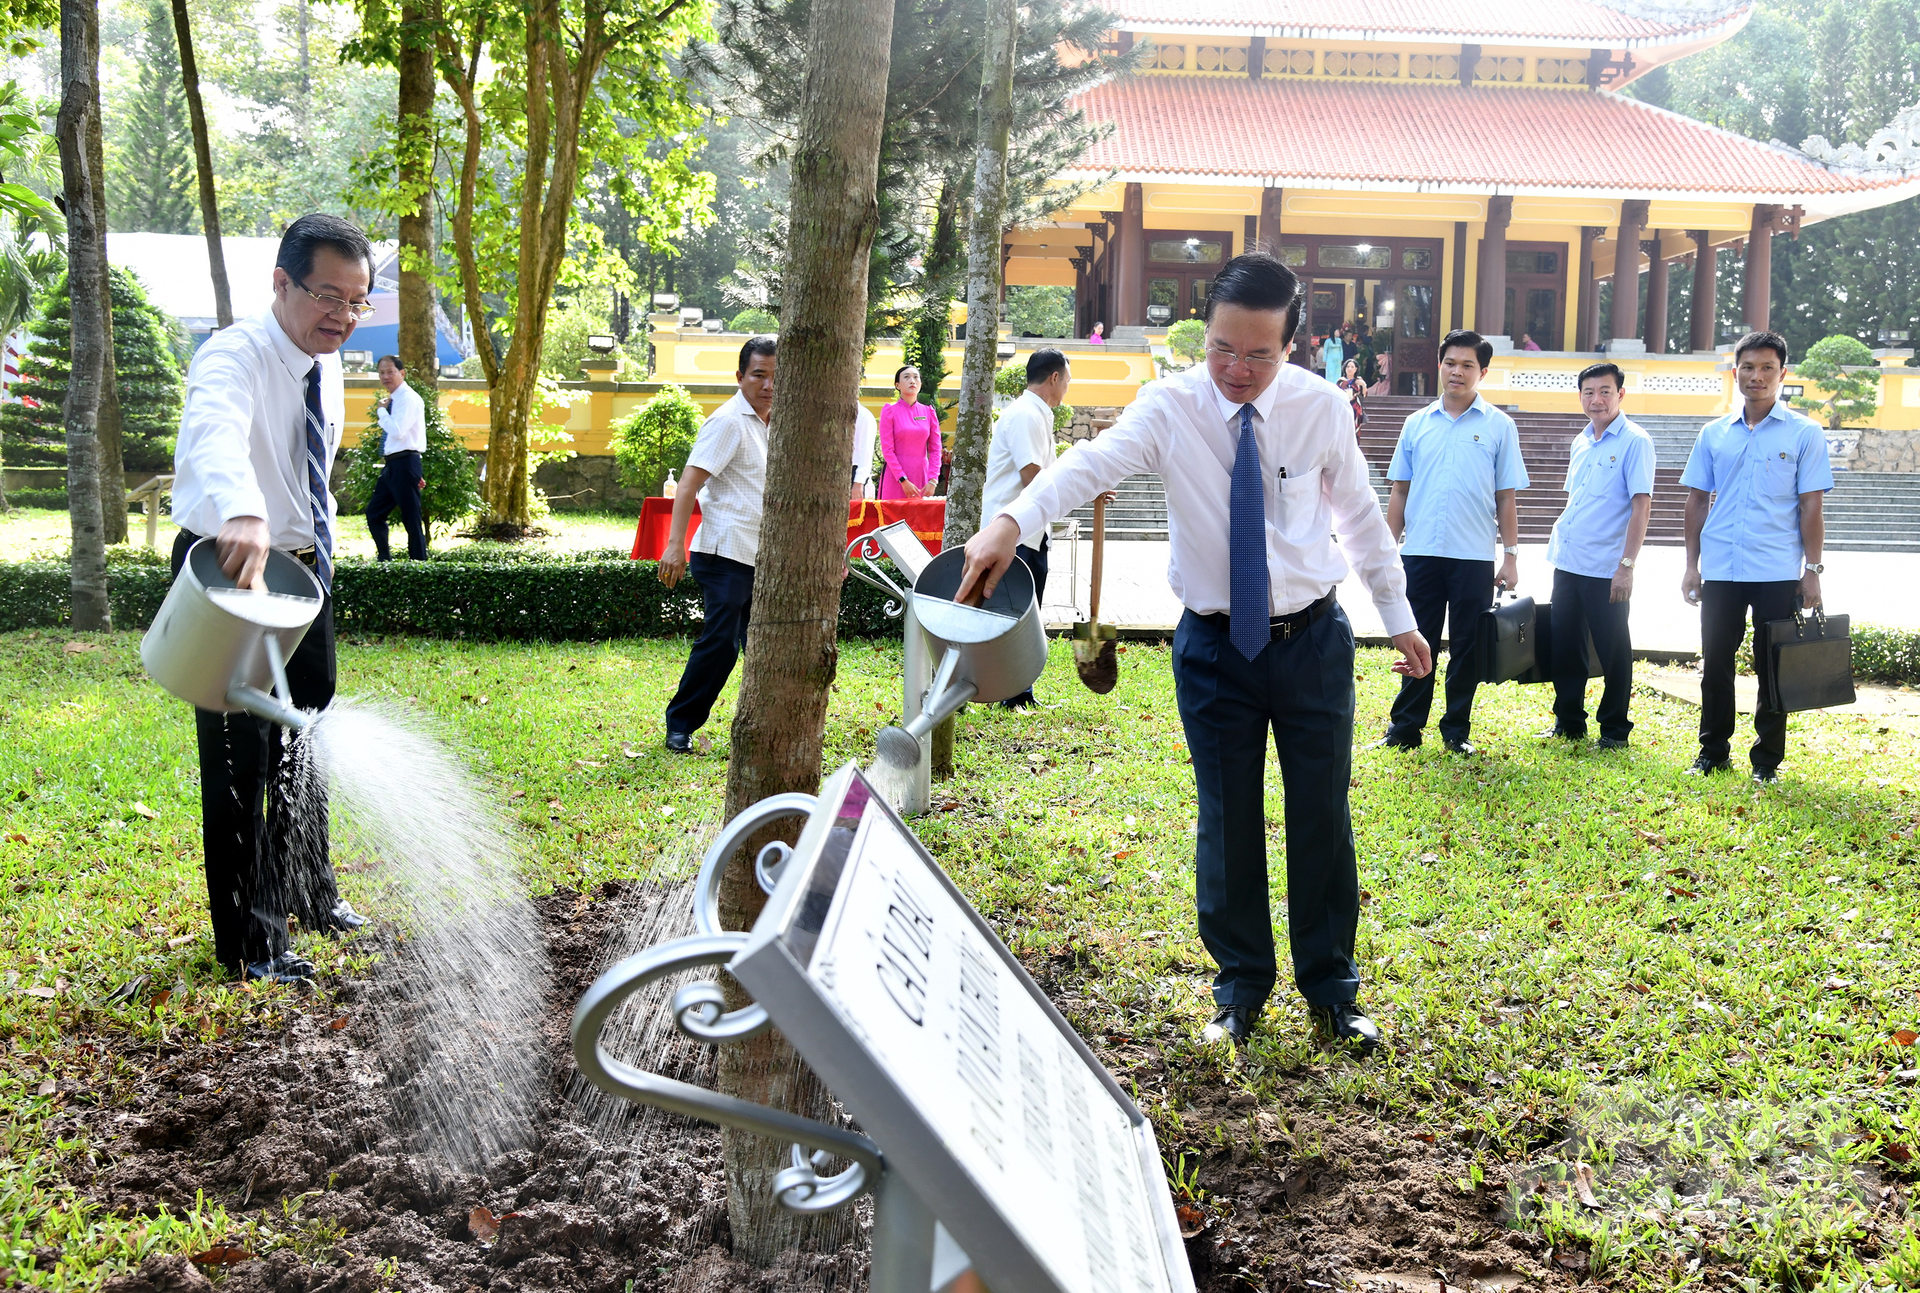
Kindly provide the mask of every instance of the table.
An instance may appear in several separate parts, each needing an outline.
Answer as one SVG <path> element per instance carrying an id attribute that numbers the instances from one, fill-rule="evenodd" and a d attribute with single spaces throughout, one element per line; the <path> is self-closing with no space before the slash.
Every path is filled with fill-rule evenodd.
<path id="1" fill-rule="evenodd" d="M 888 524 L 904 519 L 929 552 L 936 554 L 941 550 L 945 516 L 945 500 L 867 500 L 849 504 L 846 542 Z M 658 560 L 663 553 L 670 528 L 673 499 L 668 497 L 650 497 L 643 500 L 631 555 L 635 560 Z M 690 540 L 701 522 L 700 508 L 695 502 L 686 537 Z"/>

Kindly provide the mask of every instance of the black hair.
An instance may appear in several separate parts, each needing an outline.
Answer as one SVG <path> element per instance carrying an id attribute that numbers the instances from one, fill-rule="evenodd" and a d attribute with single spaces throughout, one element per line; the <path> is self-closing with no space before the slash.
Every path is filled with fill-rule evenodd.
<path id="1" fill-rule="evenodd" d="M 893 380 L 893 384 L 897 386 L 903 374 L 908 371 L 914 371 L 918 374 L 919 370 L 918 365 L 912 364 L 906 364 L 896 369 Z"/>
<path id="2" fill-rule="evenodd" d="M 1303 303 L 1297 276 L 1275 256 L 1263 249 L 1255 249 L 1235 257 L 1226 263 L 1212 281 L 1203 312 L 1204 319 L 1210 323 L 1217 304 L 1232 304 L 1255 310 L 1284 312 L 1286 316 L 1284 342 L 1291 345 L 1301 318 Z"/>
<path id="3" fill-rule="evenodd" d="M 1357 358 L 1348 357 L 1343 360 L 1342 371 L 1344 373 L 1346 368 L 1350 366 L 1354 368 L 1356 376 L 1358 376 L 1358 362 Z"/>
<path id="4" fill-rule="evenodd" d="M 1612 377 L 1618 391 L 1624 391 L 1624 372 L 1616 363 L 1603 361 L 1589 365 L 1581 370 L 1577 377 L 1576 389 L 1583 389 L 1586 381 L 1593 378 L 1607 376 Z"/>
<path id="5" fill-rule="evenodd" d="M 275 265 L 302 287 L 313 271 L 315 252 L 323 246 L 366 264 L 371 290 L 374 267 L 373 250 L 364 233 L 352 223 L 338 217 L 322 213 L 310 213 L 294 220 L 284 231 L 277 252 Z"/>
<path id="6" fill-rule="evenodd" d="M 1771 349 L 1776 353 L 1783 369 L 1789 364 L 1788 346 L 1784 338 L 1775 332 L 1762 330 L 1748 333 L 1737 342 L 1734 351 L 1734 361 L 1737 366 L 1745 351 L 1757 349 Z"/>
<path id="7" fill-rule="evenodd" d="M 376 370 L 381 363 L 391 363 L 400 372 L 405 373 L 406 365 L 397 354 L 387 354 L 379 357 L 375 364 Z"/>
<path id="8" fill-rule="evenodd" d="M 1443 359 L 1449 349 L 1460 347 L 1469 347 L 1474 351 L 1480 368 L 1484 371 L 1490 363 L 1493 352 L 1492 343 L 1488 341 L 1480 334 L 1470 329 L 1454 329 L 1446 334 L 1441 340 L 1438 353 Z"/>
<path id="9" fill-rule="evenodd" d="M 1045 347 L 1032 352 L 1026 364 L 1026 381 L 1029 386 L 1038 385 L 1045 382 L 1055 374 L 1066 371 L 1068 366 L 1067 356 L 1057 348 Z"/>
<path id="10" fill-rule="evenodd" d="M 766 335 L 756 335 L 751 337 L 743 344 L 739 353 L 737 376 L 744 376 L 753 357 L 763 355 L 771 358 L 776 356 L 776 341 L 774 337 Z"/>

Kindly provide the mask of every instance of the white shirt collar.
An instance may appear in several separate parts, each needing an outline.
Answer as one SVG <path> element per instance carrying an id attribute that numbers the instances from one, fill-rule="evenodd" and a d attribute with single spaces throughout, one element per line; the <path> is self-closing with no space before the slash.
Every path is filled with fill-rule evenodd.
<path id="1" fill-rule="evenodd" d="M 763 427 L 767 427 L 766 421 L 760 418 L 758 414 L 742 391 L 736 389 L 735 393 L 723 408 L 751 417 Z"/>
<path id="2" fill-rule="evenodd" d="M 285 332 L 276 314 L 269 308 L 263 315 L 268 339 L 276 355 L 294 379 L 304 384 L 310 371 L 318 362 L 317 357 L 309 354 L 292 341 Z"/>
<path id="3" fill-rule="evenodd" d="M 1284 374 L 1284 360 L 1263 391 L 1250 402 L 1262 425 L 1269 419 L 1273 405 L 1277 398 Z M 1199 366 L 1207 388 L 1211 393 L 1222 421 L 1237 423 L 1242 405 L 1229 400 L 1204 367 L 1204 361 Z"/>
<path id="4" fill-rule="evenodd" d="M 1022 399 L 1030 399 L 1036 407 L 1050 419 L 1053 414 L 1053 409 L 1039 395 L 1030 388 L 1022 392 Z"/>

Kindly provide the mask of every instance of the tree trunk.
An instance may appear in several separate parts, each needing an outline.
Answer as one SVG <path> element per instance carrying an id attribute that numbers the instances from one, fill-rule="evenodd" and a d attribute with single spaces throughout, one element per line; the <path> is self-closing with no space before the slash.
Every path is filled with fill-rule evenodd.
<path id="1" fill-rule="evenodd" d="M 794 153 L 778 378 L 771 416 L 764 502 L 750 629 L 732 738 L 726 802 L 728 818 L 771 794 L 818 789 L 828 695 L 838 665 L 836 641 L 852 424 L 862 370 L 869 255 L 878 224 L 877 173 L 894 15 L 892 0 L 815 0 L 810 17 L 803 98 Z M 803 1244 L 831 1250 L 853 1237 L 850 1210 L 809 1218 L 787 1213 L 771 1202 L 770 1178 L 789 1163 L 788 1146 L 730 1130 L 722 1135 L 735 1256 L 763 1266 L 781 1251 Z M 719 1088 L 729 1094 L 816 1117 L 832 1117 L 823 1085 L 778 1034 L 770 1033 L 719 1051 Z M 721 895 L 722 919 L 731 928 L 748 928 L 764 900 L 748 868 L 735 861 Z"/>
<path id="2" fill-rule="evenodd" d="M 62 98 L 56 124 L 66 209 L 71 315 L 71 365 L 63 412 L 68 454 L 68 485 L 72 547 L 70 563 L 71 625 L 78 630 L 102 630 L 111 628 L 101 507 L 97 425 L 107 332 L 102 304 L 105 275 L 102 230 L 97 221 L 88 145 L 90 117 L 97 99 L 98 15 L 94 0 L 61 0 Z"/>
<path id="3" fill-rule="evenodd" d="M 399 266 L 399 355 L 410 378 L 437 389 L 438 367 L 432 276 L 434 261 L 432 194 L 435 135 L 433 112 L 436 85 L 431 39 L 421 28 L 430 15 L 417 5 L 403 5 L 401 12 L 401 41 L 396 131 L 397 179 L 401 195 L 415 198 L 413 207 L 398 218 Z"/>
<path id="4" fill-rule="evenodd" d="M 944 546 L 963 544 L 979 530 L 987 452 L 991 433 L 993 382 L 996 369 L 1002 272 L 1002 227 L 1005 209 L 1017 13 L 1016 0 L 990 0 L 977 121 L 977 148 L 967 273 L 968 293 L 967 335 L 944 532 Z"/>
<path id="5" fill-rule="evenodd" d="M 227 275 L 207 123 L 202 97 L 186 0 L 172 0 L 172 12 L 195 153 L 200 210 L 208 246 L 209 266 L 215 301 L 217 327 L 225 329 L 234 323 Z"/>
<path id="6" fill-rule="evenodd" d="M 110 282 L 108 278 L 105 239 L 108 226 L 101 108 L 97 80 L 95 75 L 92 104 L 87 123 L 88 172 L 92 197 L 93 220 L 100 265 L 99 291 L 103 320 L 102 365 L 96 431 L 98 450 L 98 486 L 104 539 L 107 544 L 121 544 L 129 538 L 123 464 L 123 423 L 116 373 Z"/>

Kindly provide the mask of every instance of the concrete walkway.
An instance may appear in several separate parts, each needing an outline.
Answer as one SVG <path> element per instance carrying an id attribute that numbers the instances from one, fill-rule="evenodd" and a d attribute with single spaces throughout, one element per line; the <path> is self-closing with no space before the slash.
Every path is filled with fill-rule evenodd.
<path id="1" fill-rule="evenodd" d="M 1854 623 L 1920 629 L 1920 554 L 1848 552 L 1829 555 L 1823 583 L 1827 609 L 1852 616 Z M 1106 544 L 1102 619 L 1128 630 L 1171 632 L 1183 609 L 1166 584 L 1167 542 L 1131 541 Z M 1630 621 L 1636 651 L 1685 656 L 1699 652 L 1699 611 L 1683 601 L 1679 591 L 1685 551 L 1678 547 L 1648 547 L 1641 554 Z M 1071 582 L 1068 544 L 1052 550 L 1045 610 L 1050 626 L 1087 618 L 1090 542 L 1080 543 L 1078 577 Z M 1339 598 L 1359 638 L 1384 636 L 1384 628 L 1366 590 L 1355 577 L 1342 584 Z M 1519 592 L 1549 601 L 1553 574 L 1543 543 L 1521 546 Z M 1077 599 L 1078 614 L 1067 604 Z"/>

